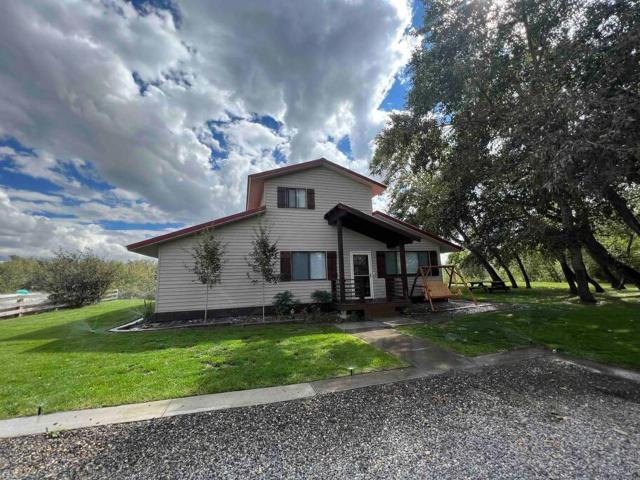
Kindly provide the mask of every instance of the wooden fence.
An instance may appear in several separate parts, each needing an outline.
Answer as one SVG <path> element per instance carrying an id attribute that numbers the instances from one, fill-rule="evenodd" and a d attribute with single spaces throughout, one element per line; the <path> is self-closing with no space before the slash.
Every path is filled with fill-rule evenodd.
<path id="1" fill-rule="evenodd" d="M 63 304 L 54 304 L 48 300 L 47 294 L 37 293 L 36 294 L 20 295 L 4 295 L 0 296 L 0 319 L 4 318 L 17 316 L 20 317 L 26 314 L 42 312 L 52 310 L 56 310 L 66 306 Z M 102 297 L 101 301 L 112 301 L 119 299 L 119 292 L 117 288 L 109 291 Z"/>

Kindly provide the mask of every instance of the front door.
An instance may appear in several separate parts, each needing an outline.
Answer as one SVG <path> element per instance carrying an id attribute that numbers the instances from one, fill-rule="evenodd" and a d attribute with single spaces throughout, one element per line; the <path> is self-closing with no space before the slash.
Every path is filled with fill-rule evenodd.
<path id="1" fill-rule="evenodd" d="M 351 252 L 351 266 L 352 276 L 354 283 L 355 293 L 356 297 L 363 298 L 373 298 L 373 291 L 371 283 L 371 252 Z"/>

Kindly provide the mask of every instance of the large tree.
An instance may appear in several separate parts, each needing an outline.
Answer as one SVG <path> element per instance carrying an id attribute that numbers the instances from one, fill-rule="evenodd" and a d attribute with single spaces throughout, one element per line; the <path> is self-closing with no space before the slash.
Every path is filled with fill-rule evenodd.
<path id="1" fill-rule="evenodd" d="M 392 186 L 391 207 L 399 214 L 430 225 L 462 241 L 492 275 L 491 260 L 507 270 L 520 249 L 541 249 L 555 254 L 571 272 L 571 279 L 582 301 L 593 302 L 585 262 L 585 251 L 621 282 L 626 280 L 640 285 L 640 272 L 607 251 L 597 238 L 598 227 L 612 210 L 630 231 L 638 232 L 637 206 L 630 195 L 639 182 L 640 69 L 636 51 L 639 39 L 640 9 L 638 1 L 524 0 L 509 2 L 494 0 L 435 0 L 427 3 L 422 45 L 415 53 L 410 65 L 412 83 L 406 112 L 392 114 L 389 126 L 378 138 L 372 171 L 385 175 Z"/>

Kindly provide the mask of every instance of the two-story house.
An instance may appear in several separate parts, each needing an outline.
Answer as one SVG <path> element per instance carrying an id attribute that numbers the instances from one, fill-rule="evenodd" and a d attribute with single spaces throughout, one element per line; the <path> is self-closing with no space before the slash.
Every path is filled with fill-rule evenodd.
<path id="1" fill-rule="evenodd" d="M 385 185 L 324 159 L 315 160 L 250 175 L 248 179 L 245 211 L 132 244 L 126 247 L 131 251 L 159 259 L 156 300 L 156 320 L 198 318 L 205 309 L 205 286 L 197 282 L 187 267 L 193 260 L 191 252 L 197 233 L 212 227 L 226 246 L 225 261 L 220 282 L 207 297 L 210 314 L 221 316 L 253 311 L 261 305 L 261 294 L 247 276 L 249 268 L 246 261 L 257 226 L 267 224 L 280 252 L 280 283 L 267 285 L 265 298 L 270 299 L 278 292 L 290 290 L 301 303 L 311 303 L 311 292 L 318 290 L 331 291 L 337 308 L 342 311 L 356 310 L 367 304 L 384 304 L 395 307 L 408 303 L 409 291 L 419 265 L 440 264 L 441 253 L 461 250 L 458 246 L 432 233 L 394 218 L 384 213 L 372 211 L 372 198 L 385 191 Z"/>

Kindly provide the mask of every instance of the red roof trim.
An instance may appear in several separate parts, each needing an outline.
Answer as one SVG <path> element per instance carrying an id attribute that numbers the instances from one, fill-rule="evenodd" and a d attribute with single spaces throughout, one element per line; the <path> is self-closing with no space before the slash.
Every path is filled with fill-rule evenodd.
<path id="1" fill-rule="evenodd" d="M 277 176 L 295 171 L 311 168 L 325 164 L 339 169 L 350 175 L 353 175 L 361 179 L 374 184 L 382 188 L 387 188 L 387 186 L 361 174 L 321 157 L 322 158 L 296 164 L 284 166 L 279 168 L 256 173 L 249 175 L 249 179 L 265 177 Z"/>
<path id="2" fill-rule="evenodd" d="M 463 250 L 463 247 L 453 243 L 433 233 L 422 229 L 416 226 L 398 219 L 383 212 L 378 211 L 374 211 L 373 215 L 381 216 L 395 222 L 408 228 L 423 234 L 432 238 L 436 240 L 451 246 L 459 251 Z"/>
<path id="3" fill-rule="evenodd" d="M 266 211 L 266 207 L 263 206 L 258 208 L 241 212 L 217 219 L 207 222 L 188 227 L 172 232 L 131 244 L 126 247 L 128 251 L 133 251 L 139 248 L 159 243 L 196 232 L 204 229 L 234 222 Z"/>

